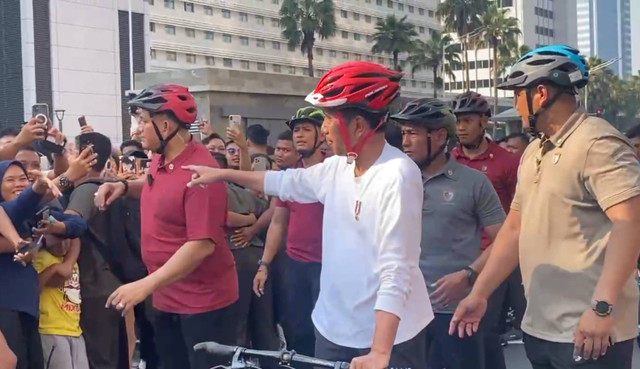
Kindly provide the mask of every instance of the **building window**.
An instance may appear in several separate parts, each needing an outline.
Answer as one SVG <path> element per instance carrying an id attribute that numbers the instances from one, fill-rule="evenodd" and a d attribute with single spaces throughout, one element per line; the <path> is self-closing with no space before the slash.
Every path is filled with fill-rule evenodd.
<path id="1" fill-rule="evenodd" d="M 165 8 L 174 9 L 175 9 L 175 4 L 174 0 L 164 0 L 164 4 Z"/>
<path id="2" fill-rule="evenodd" d="M 428 16 L 432 18 L 434 17 L 434 12 L 433 10 L 429 10 L 428 12 Z M 426 82 L 425 83 L 426 85 Z"/>
<path id="3" fill-rule="evenodd" d="M 272 27 L 280 28 L 280 24 L 279 19 L 272 19 L 271 22 Z"/>
<path id="4" fill-rule="evenodd" d="M 365 0 L 365 3 L 370 4 L 371 2 L 371 0 Z"/>
<path id="5" fill-rule="evenodd" d="M 373 62 L 373 56 L 369 55 L 368 56 L 367 54 L 366 59 L 368 62 Z"/>
<path id="6" fill-rule="evenodd" d="M 418 11 L 419 11 L 419 15 L 424 15 L 424 10 L 423 8 L 419 8 Z"/>
<path id="7" fill-rule="evenodd" d="M 323 49 L 319 48 L 317 49 L 316 50 L 316 55 L 321 56 L 323 56 Z"/>
<path id="8" fill-rule="evenodd" d="M 205 39 L 208 40 L 214 40 L 214 32 L 210 31 L 206 31 L 205 34 Z"/>
<path id="9" fill-rule="evenodd" d="M 205 59 L 206 65 L 210 65 L 211 66 L 215 65 L 215 58 L 212 56 L 206 56 Z"/>
<path id="10" fill-rule="evenodd" d="M 403 78 L 400 82 L 400 86 L 402 87 L 406 87 L 406 82 Z"/>
<path id="11" fill-rule="evenodd" d="M 255 17 L 256 23 L 260 25 L 264 25 L 264 17 L 260 15 L 256 15 Z"/>
<path id="12" fill-rule="evenodd" d="M 387 7 L 389 8 L 393 8 L 393 1 L 391 0 L 387 0 Z"/>
<path id="13" fill-rule="evenodd" d="M 232 18 L 231 17 L 231 11 L 227 9 L 222 9 L 222 14 L 223 18 L 228 19 Z"/>
<path id="14" fill-rule="evenodd" d="M 249 44 L 249 42 L 248 37 L 240 37 L 240 41 L 242 46 L 248 46 Z"/>
<path id="15" fill-rule="evenodd" d="M 186 36 L 190 38 L 195 38 L 195 31 L 196 30 L 192 29 L 186 28 L 188 29 L 185 29 Z"/>
<path id="16" fill-rule="evenodd" d="M 273 67 L 273 72 L 277 73 L 281 73 L 281 66 L 276 64 L 275 64 L 271 67 Z"/>
<path id="17" fill-rule="evenodd" d="M 257 70 L 260 71 L 266 71 L 266 64 L 262 62 L 258 62 L 257 65 Z"/>
<path id="18" fill-rule="evenodd" d="M 265 41 L 261 39 L 257 39 L 256 42 L 256 47 L 263 48 L 265 48 Z"/>
<path id="19" fill-rule="evenodd" d="M 196 55 L 194 54 L 186 54 L 186 59 L 187 63 L 194 64 L 196 63 Z"/>
<path id="20" fill-rule="evenodd" d="M 346 19 L 347 17 L 348 19 L 348 12 L 344 10 L 342 10 L 341 13 L 341 17 Z"/>
<path id="21" fill-rule="evenodd" d="M 334 50 L 330 50 L 330 57 L 335 58 L 336 56 L 336 51 Z"/>
<path id="22" fill-rule="evenodd" d="M 408 9 L 409 13 L 414 13 L 414 6 L 410 5 L 408 5 Z"/>
<path id="23" fill-rule="evenodd" d="M 152 60 L 155 60 L 157 56 L 157 53 L 155 49 L 150 49 L 150 56 Z"/>
<path id="24" fill-rule="evenodd" d="M 223 34 L 223 42 L 227 43 L 231 43 L 232 41 L 232 36 L 228 34 Z"/>
<path id="25" fill-rule="evenodd" d="M 279 0 L 272 0 L 272 4 L 277 5 L 279 4 Z"/>
<path id="26" fill-rule="evenodd" d="M 355 55 L 355 60 L 357 61 L 361 61 L 362 59 L 362 55 L 358 54 Z"/>
<path id="27" fill-rule="evenodd" d="M 165 25 L 165 33 L 171 35 L 175 35 L 176 33 L 176 31 L 175 26 L 169 25 Z"/>
<path id="28" fill-rule="evenodd" d="M 343 39 L 348 39 L 348 32 L 346 31 L 342 31 L 341 34 Z"/>
<path id="29" fill-rule="evenodd" d="M 213 8 L 210 6 L 203 6 L 205 15 L 213 15 Z"/>
<path id="30" fill-rule="evenodd" d="M 384 62 L 385 62 L 383 57 L 378 57 L 378 64 L 384 64 Z"/>
<path id="31" fill-rule="evenodd" d="M 422 89 L 426 89 L 427 87 L 427 82 L 425 81 L 421 81 L 421 87 Z"/>
<path id="32" fill-rule="evenodd" d="M 373 42 L 373 36 L 369 35 L 367 35 L 366 38 L 366 42 L 370 43 Z"/>
<path id="33" fill-rule="evenodd" d="M 147 3 L 150 5 L 154 5 L 154 0 L 147 0 Z"/>
<path id="34" fill-rule="evenodd" d="M 239 13 L 239 18 L 241 22 L 248 22 L 248 17 L 247 13 L 241 13 L 243 12 Z"/>
<path id="35" fill-rule="evenodd" d="M 302 68 L 301 70 L 301 74 L 304 75 L 308 75 L 308 68 Z"/>
<path id="36" fill-rule="evenodd" d="M 381 6 L 382 6 L 382 0 L 376 0 L 376 5 Z"/>
<path id="37" fill-rule="evenodd" d="M 150 32 L 155 32 L 155 23 L 151 22 L 150 21 L 149 26 Z"/>
<path id="38" fill-rule="evenodd" d="M 272 44 L 272 48 L 276 50 L 280 50 L 280 42 L 276 41 L 273 41 Z"/>
<path id="39" fill-rule="evenodd" d="M 354 33 L 354 40 L 356 41 L 360 41 L 361 39 L 361 35 L 357 33 Z"/>
<path id="40" fill-rule="evenodd" d="M 293 66 L 289 66 L 288 71 L 289 74 L 296 74 L 296 68 Z"/>
<path id="41" fill-rule="evenodd" d="M 371 17 L 370 15 L 365 15 L 365 22 L 367 23 L 371 23 L 372 18 Z"/>
<path id="42" fill-rule="evenodd" d="M 169 61 L 176 61 L 177 59 L 177 54 L 174 52 L 168 52 L 170 51 L 166 52 L 166 60 Z"/>
<path id="43" fill-rule="evenodd" d="M 184 5 L 184 11 L 187 12 L 194 13 L 194 4 L 192 3 L 185 2 Z"/>
<path id="44" fill-rule="evenodd" d="M 360 15 L 359 13 L 355 13 L 354 11 L 353 15 L 353 19 L 356 21 L 359 21 L 360 19 Z"/>
<path id="45" fill-rule="evenodd" d="M 342 59 L 349 59 L 349 53 L 347 52 L 343 52 L 342 55 Z"/>
<path id="46" fill-rule="evenodd" d="M 246 70 L 250 69 L 250 62 L 248 61 L 243 60 L 242 62 L 241 60 L 241 68 Z"/>
<path id="47" fill-rule="evenodd" d="M 400 11 L 404 11 L 404 4 L 400 3 L 398 3 L 398 10 Z"/>
<path id="48" fill-rule="evenodd" d="M 502 7 L 509 7 L 513 6 L 513 1 L 511 0 L 502 0 Z"/>
<path id="49" fill-rule="evenodd" d="M 294 45 L 287 45 L 287 48 L 289 52 L 295 52 L 296 48 Z"/>
<path id="50" fill-rule="evenodd" d="M 223 66 L 226 67 L 231 68 L 233 66 L 232 59 L 228 58 L 224 58 L 223 61 Z"/>
<path id="51" fill-rule="evenodd" d="M 414 89 L 417 85 L 417 81 L 415 80 L 411 80 L 411 85 Z"/>
<path id="52" fill-rule="evenodd" d="M 421 26 L 419 28 L 419 33 L 424 34 L 425 32 L 425 28 Z"/>

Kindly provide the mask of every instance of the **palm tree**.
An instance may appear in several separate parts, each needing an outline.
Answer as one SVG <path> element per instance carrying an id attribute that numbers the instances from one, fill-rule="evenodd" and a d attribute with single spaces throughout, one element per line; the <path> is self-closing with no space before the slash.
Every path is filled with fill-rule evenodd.
<path id="1" fill-rule="evenodd" d="M 480 26 L 478 15 L 486 8 L 486 0 L 445 0 L 438 4 L 436 14 L 438 18 L 442 20 L 445 32 L 456 32 L 461 39 L 463 59 L 466 78 L 466 82 L 463 80 L 466 90 L 469 90 L 469 64 L 467 52 L 468 48 L 468 34 Z"/>
<path id="2" fill-rule="evenodd" d="M 482 32 L 483 39 L 487 40 L 493 52 L 493 76 L 494 98 L 494 114 L 497 114 L 498 102 L 497 93 L 497 89 L 499 70 L 499 49 L 501 45 L 507 45 L 510 43 L 517 43 L 517 37 L 521 32 L 519 28 L 517 18 L 508 15 L 509 11 L 508 9 L 499 8 L 496 2 L 492 1 L 485 13 L 481 16 Z"/>
<path id="3" fill-rule="evenodd" d="M 407 60 L 412 67 L 412 76 L 417 70 L 431 69 L 433 73 L 434 86 L 433 97 L 437 99 L 437 90 L 443 81 L 442 76 L 438 77 L 438 72 L 442 66 L 443 58 L 445 61 L 444 71 L 454 76 L 453 80 L 455 80 L 455 75 L 452 70 L 452 65 L 457 62 L 460 62 L 460 56 L 455 51 L 447 50 L 447 46 L 452 42 L 452 38 L 447 35 L 443 36 L 440 32 L 432 31 L 430 40 L 426 42 L 420 40 L 416 41 L 414 50 L 411 53 Z"/>
<path id="4" fill-rule="evenodd" d="M 411 51 L 413 47 L 413 39 L 417 34 L 412 23 L 406 21 L 407 17 L 406 15 L 402 18 L 398 20 L 395 15 L 389 15 L 383 20 L 379 20 L 375 26 L 376 32 L 373 37 L 374 41 L 374 45 L 371 49 L 372 53 L 386 53 L 392 55 L 394 69 L 400 70 L 398 63 L 398 53 Z"/>
<path id="5" fill-rule="evenodd" d="M 302 53 L 307 55 L 308 63 L 308 73 L 310 77 L 314 77 L 313 58 L 313 48 L 315 41 L 316 33 L 322 40 L 334 36 L 336 31 L 336 24 L 334 10 L 334 5 L 332 0 L 284 0 L 281 7 L 280 12 L 281 17 L 280 24 L 283 30 L 282 35 L 288 42 L 289 47 L 300 47 Z"/>

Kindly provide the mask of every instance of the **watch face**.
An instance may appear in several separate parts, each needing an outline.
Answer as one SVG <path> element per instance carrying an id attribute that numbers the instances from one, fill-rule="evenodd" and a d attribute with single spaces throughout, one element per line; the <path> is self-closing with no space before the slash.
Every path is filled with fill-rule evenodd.
<path id="1" fill-rule="evenodd" d="M 611 306 L 609 303 L 603 301 L 599 301 L 596 303 L 595 310 L 596 312 L 602 314 L 608 314 L 610 310 Z"/>

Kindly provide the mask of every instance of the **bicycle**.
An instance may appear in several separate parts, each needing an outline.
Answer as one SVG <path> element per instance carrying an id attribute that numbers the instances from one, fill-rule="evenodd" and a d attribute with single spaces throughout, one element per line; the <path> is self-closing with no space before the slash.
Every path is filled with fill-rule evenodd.
<path id="1" fill-rule="evenodd" d="M 298 363 L 309 364 L 318 367 L 336 369 L 349 369 L 349 363 L 337 361 L 329 361 L 297 354 L 295 351 L 282 350 L 278 351 L 257 350 L 244 348 L 239 346 L 231 346 L 219 344 L 215 342 L 202 342 L 194 346 L 195 351 L 203 350 L 211 354 L 222 356 L 232 356 L 231 366 L 226 366 L 222 365 L 214 367 L 213 369 L 261 369 L 256 359 L 261 358 L 267 358 L 279 360 L 279 366 L 289 369 L 295 369 L 291 364 Z"/>

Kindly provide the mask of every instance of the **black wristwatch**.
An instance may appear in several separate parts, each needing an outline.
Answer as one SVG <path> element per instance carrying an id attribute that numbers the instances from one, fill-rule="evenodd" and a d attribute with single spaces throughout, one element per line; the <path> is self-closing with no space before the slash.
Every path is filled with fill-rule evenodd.
<path id="1" fill-rule="evenodd" d="M 58 178 L 61 191 L 65 191 L 69 189 L 73 186 L 73 184 L 68 178 L 65 174 L 61 174 Z"/>
<path id="2" fill-rule="evenodd" d="M 261 266 L 265 266 L 268 270 L 269 268 L 269 263 L 266 262 L 261 259 L 257 262 L 257 263 L 259 267 Z"/>
<path id="3" fill-rule="evenodd" d="M 611 315 L 613 309 L 613 305 L 605 301 L 603 301 L 595 300 L 593 304 L 592 305 L 592 309 L 596 314 L 597 315 L 601 317 L 607 317 L 607 316 Z"/>
<path id="4" fill-rule="evenodd" d="M 478 274 L 474 269 L 469 266 L 468 266 L 463 269 L 463 270 L 467 272 L 467 277 L 468 279 L 470 284 L 472 284 L 476 281 Z"/>

